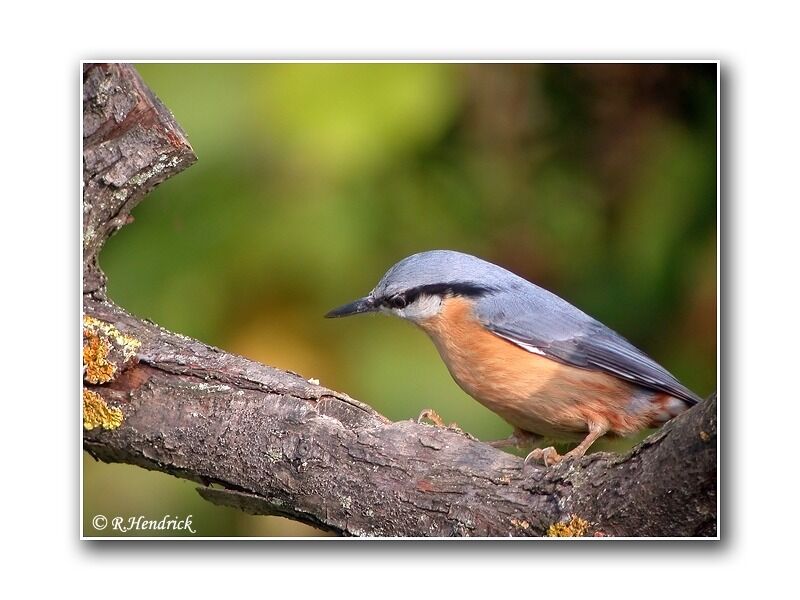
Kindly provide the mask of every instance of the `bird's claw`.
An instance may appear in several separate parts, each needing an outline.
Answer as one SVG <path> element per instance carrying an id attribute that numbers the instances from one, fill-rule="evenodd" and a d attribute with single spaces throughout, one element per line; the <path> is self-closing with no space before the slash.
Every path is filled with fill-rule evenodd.
<path id="1" fill-rule="evenodd" d="M 523 464 L 523 469 L 532 461 L 540 462 L 546 467 L 552 466 L 559 463 L 567 461 L 567 462 L 577 460 L 584 456 L 585 452 L 585 448 L 577 447 L 561 456 L 552 446 L 550 447 L 533 449 L 526 457 Z"/>
<path id="2" fill-rule="evenodd" d="M 474 441 L 479 441 L 474 436 L 464 431 L 454 422 L 448 425 L 444 421 L 440 415 L 434 409 L 424 409 L 419 415 L 416 422 L 418 423 L 422 423 L 426 420 L 431 422 L 434 426 L 458 433 L 463 435 Z"/>
<path id="3" fill-rule="evenodd" d="M 417 418 L 417 423 L 421 423 L 425 420 L 429 421 L 438 427 L 446 427 L 445 423 L 439 414 L 435 410 L 431 409 L 424 409 Z"/>
<path id="4" fill-rule="evenodd" d="M 526 457 L 523 464 L 523 470 L 531 461 L 542 462 L 545 467 L 552 466 L 560 462 L 565 458 L 568 458 L 568 455 L 560 456 L 553 446 L 543 448 L 535 448 Z"/>

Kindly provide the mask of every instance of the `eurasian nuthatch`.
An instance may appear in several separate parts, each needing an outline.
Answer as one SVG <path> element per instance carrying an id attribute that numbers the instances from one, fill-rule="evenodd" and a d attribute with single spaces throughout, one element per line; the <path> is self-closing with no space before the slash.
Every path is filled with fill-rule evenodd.
<path id="1" fill-rule="evenodd" d="M 329 312 L 325 317 L 339 317 L 368 312 L 384 312 L 414 322 L 430 336 L 455 381 L 468 394 L 511 424 L 515 430 L 510 438 L 490 443 L 495 446 L 531 445 L 541 437 L 559 440 L 582 439 L 581 443 L 562 457 L 552 447 L 533 450 L 526 459 L 542 460 L 546 466 L 567 458 L 581 458 L 596 439 L 606 434 L 625 435 L 662 424 L 700 401 L 699 397 L 680 383 L 674 376 L 618 334 L 559 297 L 492 263 L 456 251 L 438 250 L 411 255 L 392 266 L 367 296 Z"/>

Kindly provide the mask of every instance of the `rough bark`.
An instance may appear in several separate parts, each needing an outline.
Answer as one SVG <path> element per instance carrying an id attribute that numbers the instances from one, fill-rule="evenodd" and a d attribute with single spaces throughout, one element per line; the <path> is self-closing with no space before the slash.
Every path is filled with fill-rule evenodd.
<path id="1" fill-rule="evenodd" d="M 122 423 L 84 429 L 84 449 L 99 460 L 134 464 L 198 482 L 200 494 L 209 501 L 254 513 L 286 516 L 346 536 L 537 536 L 556 533 L 603 536 L 715 536 L 717 499 L 716 397 L 677 417 L 626 455 L 592 454 L 579 461 L 546 469 L 535 465 L 522 472 L 522 460 L 477 441 L 459 431 L 406 421 L 392 423 L 367 405 L 296 375 L 260 364 L 166 330 L 130 315 L 107 299 L 97 257 L 106 239 L 127 222 L 131 209 L 156 185 L 195 161 L 194 153 L 179 126 L 128 64 L 87 64 L 84 69 L 84 239 L 85 389 L 98 394 L 109 408 L 121 411 Z"/>

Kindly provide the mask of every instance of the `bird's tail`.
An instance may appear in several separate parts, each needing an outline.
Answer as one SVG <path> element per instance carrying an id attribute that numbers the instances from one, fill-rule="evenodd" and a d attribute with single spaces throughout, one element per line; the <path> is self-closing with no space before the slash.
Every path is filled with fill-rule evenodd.
<path id="1" fill-rule="evenodd" d="M 658 406 L 658 410 L 653 418 L 655 426 L 659 426 L 675 417 L 696 404 L 687 400 L 678 398 L 665 393 L 656 393 L 652 402 Z"/>

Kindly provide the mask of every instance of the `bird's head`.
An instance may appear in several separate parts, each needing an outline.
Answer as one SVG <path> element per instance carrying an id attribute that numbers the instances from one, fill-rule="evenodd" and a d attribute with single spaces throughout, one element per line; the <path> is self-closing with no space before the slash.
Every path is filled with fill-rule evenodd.
<path id="1" fill-rule="evenodd" d="M 383 312 L 417 323 L 438 315 L 445 298 L 455 296 L 477 298 L 515 285 L 520 280 L 517 276 L 495 265 L 470 255 L 448 250 L 435 250 L 415 254 L 404 259 L 392 266 L 368 295 L 364 297 L 330 311 L 324 316 L 331 318 L 371 312 Z"/>

